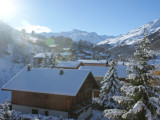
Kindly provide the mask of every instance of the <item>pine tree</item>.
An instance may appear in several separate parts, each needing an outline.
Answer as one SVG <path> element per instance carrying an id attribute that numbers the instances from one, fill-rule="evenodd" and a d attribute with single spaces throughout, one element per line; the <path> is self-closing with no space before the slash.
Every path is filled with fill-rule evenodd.
<path id="1" fill-rule="evenodd" d="M 12 113 L 9 109 L 9 105 L 11 104 L 6 101 L 5 103 L 1 104 L 2 109 L 0 111 L 0 119 L 3 120 L 9 120 L 9 119 L 12 114 Z"/>
<path id="2" fill-rule="evenodd" d="M 49 59 L 49 68 L 54 68 L 56 64 L 56 58 L 55 53 L 52 49 L 51 55 Z"/>
<path id="3" fill-rule="evenodd" d="M 48 57 L 46 53 L 45 52 L 45 57 L 43 59 L 41 63 L 41 68 L 47 68 L 48 67 L 47 63 Z"/>
<path id="4" fill-rule="evenodd" d="M 111 66 L 107 73 L 106 74 L 103 81 L 101 83 L 102 88 L 101 86 L 100 97 L 100 105 L 103 106 L 105 107 L 103 108 L 116 108 L 120 106 L 114 101 L 112 97 L 115 95 L 120 95 L 121 93 L 120 89 L 121 87 L 120 81 L 118 79 L 116 66 L 117 66 L 115 61 L 114 58 L 111 62 Z"/>
<path id="5" fill-rule="evenodd" d="M 148 60 L 152 59 L 153 55 L 154 56 L 153 52 L 149 49 L 149 44 L 150 42 L 145 32 L 144 33 L 144 38 L 139 42 L 139 46 L 136 47 L 136 51 L 134 54 L 137 59 L 137 60 L 134 64 L 133 62 L 129 65 L 130 69 L 128 71 L 128 77 L 129 83 L 124 85 L 121 89 L 125 94 L 125 96 L 114 96 L 113 99 L 117 101 L 117 102 L 125 107 L 125 110 L 115 109 L 108 109 L 104 111 L 106 117 L 114 119 L 118 119 L 137 120 L 155 120 L 159 117 L 160 113 L 160 95 L 157 91 L 159 90 L 159 87 L 154 86 L 151 86 L 150 81 L 155 79 L 156 78 L 152 77 L 151 72 L 153 70 L 154 66 L 147 63 Z"/>

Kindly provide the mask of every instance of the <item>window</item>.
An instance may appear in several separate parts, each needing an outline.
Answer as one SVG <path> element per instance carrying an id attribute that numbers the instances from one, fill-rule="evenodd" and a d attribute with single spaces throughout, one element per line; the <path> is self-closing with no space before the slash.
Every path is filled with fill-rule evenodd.
<path id="1" fill-rule="evenodd" d="M 38 94 L 34 93 L 33 94 L 33 98 L 38 98 Z"/>
<path id="2" fill-rule="evenodd" d="M 38 110 L 36 109 L 32 109 L 32 114 L 38 114 Z"/>
<path id="3" fill-rule="evenodd" d="M 45 111 L 45 116 L 48 116 L 48 111 Z"/>

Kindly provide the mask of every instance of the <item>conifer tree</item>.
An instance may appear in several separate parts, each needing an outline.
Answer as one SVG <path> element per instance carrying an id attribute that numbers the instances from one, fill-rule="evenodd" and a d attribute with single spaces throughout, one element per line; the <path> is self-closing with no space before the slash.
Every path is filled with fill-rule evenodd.
<path id="1" fill-rule="evenodd" d="M 107 73 L 106 74 L 103 81 L 101 83 L 100 99 L 100 102 L 99 102 L 101 106 L 104 106 L 104 108 L 116 108 L 120 106 L 113 100 L 115 99 L 111 98 L 115 95 L 120 95 L 121 93 L 120 89 L 121 87 L 120 81 L 118 80 L 117 71 L 117 65 L 114 59 L 111 62 L 111 66 Z"/>
<path id="2" fill-rule="evenodd" d="M 45 52 L 45 57 L 43 59 L 41 63 L 41 67 L 43 68 L 47 68 L 48 67 L 47 63 L 48 57 L 46 53 Z"/>
<path id="3" fill-rule="evenodd" d="M 134 64 L 133 62 L 129 65 L 130 69 L 128 71 L 128 77 L 129 83 L 124 85 L 121 89 L 125 94 L 125 96 L 114 96 L 113 99 L 117 101 L 117 102 L 125 107 L 126 108 L 122 110 L 120 109 L 107 109 L 103 112 L 105 112 L 105 116 L 109 118 L 116 119 L 136 120 L 155 120 L 159 117 L 160 113 L 160 95 L 157 91 L 159 90 L 159 87 L 154 86 L 151 86 L 150 81 L 155 79 L 156 78 L 152 77 L 151 72 L 153 70 L 154 66 L 147 63 L 148 60 L 152 59 L 153 55 L 154 56 L 153 52 L 149 49 L 149 44 L 150 42 L 145 32 L 144 33 L 144 38 L 139 42 L 139 46 L 136 47 L 136 51 L 134 54 L 136 58 L 137 56 L 137 60 Z"/>
<path id="4" fill-rule="evenodd" d="M 12 113 L 9 109 L 9 105 L 11 105 L 7 102 L 6 102 L 2 104 L 1 105 L 2 109 L 0 111 L 0 119 L 3 120 L 9 120 L 10 117 Z"/>
<path id="5" fill-rule="evenodd" d="M 49 68 L 54 68 L 56 64 L 56 58 L 55 53 L 52 49 L 51 55 L 49 59 Z"/>

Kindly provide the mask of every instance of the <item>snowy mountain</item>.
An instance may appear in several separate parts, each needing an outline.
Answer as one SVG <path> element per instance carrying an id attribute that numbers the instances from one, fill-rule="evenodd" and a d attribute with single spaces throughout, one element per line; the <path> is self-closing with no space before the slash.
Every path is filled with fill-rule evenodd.
<path id="1" fill-rule="evenodd" d="M 68 37 L 74 40 L 75 41 L 84 40 L 94 43 L 98 43 L 102 41 L 110 38 L 114 38 L 113 36 L 101 35 L 96 34 L 98 33 L 92 32 L 88 32 L 75 29 L 72 29 L 74 30 L 67 32 L 55 33 L 49 32 L 51 33 L 41 33 L 41 35 L 43 35 L 47 37 L 55 36 L 56 37 L 60 36 L 67 37 Z"/>
<path id="2" fill-rule="evenodd" d="M 114 46 L 121 45 L 132 45 L 138 41 L 139 40 L 143 38 L 143 36 L 144 28 L 145 28 L 148 35 L 149 35 L 159 30 L 160 30 L 160 19 L 157 19 L 144 25 L 138 28 L 134 29 L 130 31 L 126 34 L 121 35 L 117 37 L 109 39 L 107 39 L 98 43 L 98 45 L 102 45 L 109 44 Z"/>

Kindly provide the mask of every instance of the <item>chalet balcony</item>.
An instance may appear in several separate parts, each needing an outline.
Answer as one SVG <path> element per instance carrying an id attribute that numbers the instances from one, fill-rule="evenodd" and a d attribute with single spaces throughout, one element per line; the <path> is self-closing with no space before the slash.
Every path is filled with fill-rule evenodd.
<path id="1" fill-rule="evenodd" d="M 73 113 L 76 114 L 78 114 L 89 108 L 91 105 L 92 107 L 92 99 L 87 99 L 89 100 L 86 100 L 83 102 L 79 104 L 78 104 L 75 106 L 74 107 Z"/>

